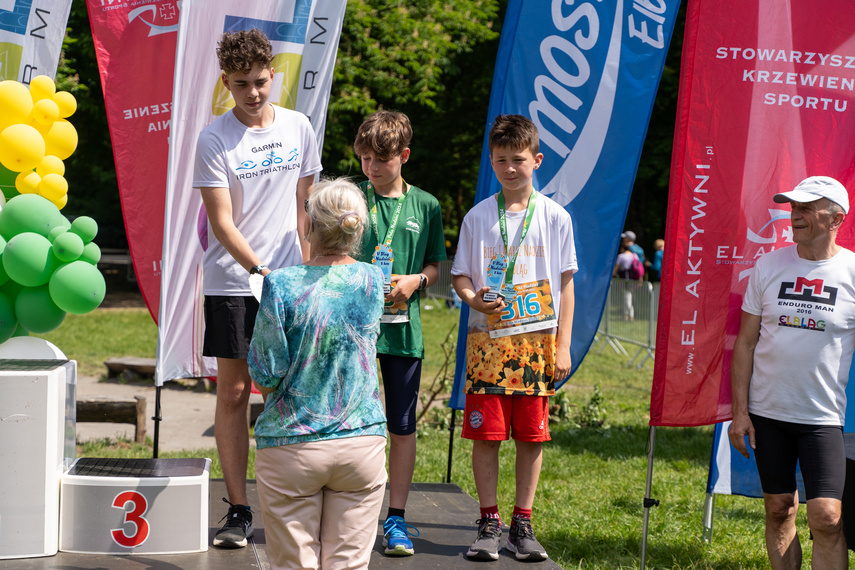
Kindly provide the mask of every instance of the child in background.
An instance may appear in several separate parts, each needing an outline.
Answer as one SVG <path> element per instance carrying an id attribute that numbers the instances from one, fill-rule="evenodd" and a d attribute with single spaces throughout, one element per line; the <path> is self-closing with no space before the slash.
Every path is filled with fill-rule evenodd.
<path id="1" fill-rule="evenodd" d="M 472 465 L 481 513 L 477 537 L 465 555 L 473 559 L 498 560 L 502 529 L 497 500 L 500 443 L 512 436 L 516 446 L 516 498 L 506 547 L 520 560 L 544 560 L 549 556 L 534 536 L 531 521 L 533 503 L 542 463 L 542 442 L 549 441 L 548 416 L 548 396 L 554 395 L 554 383 L 565 378 L 571 370 L 570 344 L 574 306 L 573 274 L 577 269 L 571 218 L 564 208 L 534 190 L 531 177 L 542 161 L 537 130 L 531 120 L 519 115 L 497 116 L 489 135 L 491 165 L 503 190 L 473 207 L 464 218 L 452 271 L 453 284 L 462 300 L 471 307 L 468 326 L 465 418 L 462 437 L 473 440 Z"/>
<path id="2" fill-rule="evenodd" d="M 650 280 L 656 282 L 661 281 L 661 275 L 664 252 L 664 239 L 656 239 L 654 242 L 654 253 L 652 262 L 648 261 L 644 263 L 650 270 Z"/>
<path id="3" fill-rule="evenodd" d="M 389 472 L 389 509 L 384 525 L 384 548 L 387 555 L 408 556 L 415 552 L 410 536 L 418 536 L 418 530 L 405 523 L 405 509 L 414 469 L 416 453 L 415 421 L 424 348 L 420 317 L 419 293 L 437 280 L 439 273 L 439 262 L 446 259 L 441 213 L 438 201 L 430 194 L 405 182 L 402 177 L 402 166 L 409 160 L 412 129 L 408 117 L 400 112 L 378 111 L 367 118 L 358 129 L 354 149 L 360 159 L 363 172 L 369 179 L 359 185 L 366 197 L 369 211 L 369 226 L 364 235 L 359 260 L 378 264 L 385 275 L 386 305 L 381 322 L 377 350 L 385 395 L 387 423 L 390 439 Z"/>

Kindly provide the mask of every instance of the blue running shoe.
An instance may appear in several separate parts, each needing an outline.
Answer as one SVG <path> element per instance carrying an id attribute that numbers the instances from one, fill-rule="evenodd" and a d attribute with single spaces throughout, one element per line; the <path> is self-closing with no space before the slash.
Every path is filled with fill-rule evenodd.
<path id="1" fill-rule="evenodd" d="M 385 554 L 393 556 L 409 556 L 414 554 L 413 544 L 409 537 L 417 537 L 421 534 L 418 529 L 412 526 L 407 524 L 403 518 L 398 516 L 391 516 L 383 523 L 384 533 L 383 545 L 385 548 Z"/>

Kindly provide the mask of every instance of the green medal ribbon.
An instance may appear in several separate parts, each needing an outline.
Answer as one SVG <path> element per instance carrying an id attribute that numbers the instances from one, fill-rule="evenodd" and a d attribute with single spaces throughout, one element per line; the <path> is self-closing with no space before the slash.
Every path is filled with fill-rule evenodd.
<path id="1" fill-rule="evenodd" d="M 519 243 L 513 256 L 510 255 L 504 195 L 501 190 L 498 194 L 498 211 L 500 231 L 506 253 L 509 257 L 508 264 L 505 275 L 505 287 L 512 287 L 513 281 L 513 274 L 516 260 L 521 246 L 529 229 L 535 208 L 537 191 L 533 189 L 526 208 L 527 209 L 520 237 Z"/>
<path id="2" fill-rule="evenodd" d="M 396 209 L 390 221 L 383 244 L 391 250 L 391 244 L 404 203 L 408 195 L 409 188 L 404 181 L 404 189 L 401 196 L 397 200 L 397 204 Z M 369 183 L 367 187 L 371 206 L 370 213 L 370 223 L 373 231 L 377 239 L 378 244 L 381 243 L 380 238 L 376 203 L 373 185 Z"/>

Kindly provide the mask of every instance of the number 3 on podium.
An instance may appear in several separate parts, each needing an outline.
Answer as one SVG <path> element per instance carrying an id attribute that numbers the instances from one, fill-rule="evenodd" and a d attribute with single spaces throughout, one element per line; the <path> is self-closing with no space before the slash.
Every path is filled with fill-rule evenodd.
<path id="1" fill-rule="evenodd" d="M 126 527 L 128 523 L 133 525 L 134 530 L 132 534 L 127 533 L 125 528 L 111 530 L 112 537 L 115 542 L 122 547 L 131 548 L 139 546 L 145 542 L 150 533 L 150 528 L 148 522 L 143 516 L 147 511 L 148 507 L 146 498 L 141 494 L 135 491 L 125 491 L 118 494 L 113 501 L 112 507 L 124 510 L 129 502 L 133 508 L 125 512 L 123 523 Z"/>

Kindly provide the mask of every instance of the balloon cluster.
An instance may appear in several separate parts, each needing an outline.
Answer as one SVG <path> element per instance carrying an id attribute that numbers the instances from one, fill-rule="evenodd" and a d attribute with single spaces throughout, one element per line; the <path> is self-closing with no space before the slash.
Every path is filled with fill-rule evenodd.
<path id="1" fill-rule="evenodd" d="M 80 314 L 92 311 L 102 302 L 106 292 L 106 283 L 96 267 L 102 253 L 93 241 L 98 229 L 94 219 L 83 215 L 70 222 L 60 211 L 67 203 L 67 186 L 63 161 L 71 155 L 77 146 L 77 130 L 65 119 L 76 110 L 76 102 L 70 93 L 56 91 L 54 82 L 44 75 L 33 79 L 29 89 L 14 81 L 0 81 L 0 185 L 4 193 L 0 196 L 0 330 L 0 344 L 15 336 L 48 332 L 61 325 L 67 313 Z"/>
<path id="2" fill-rule="evenodd" d="M 29 90 L 22 84 L 11 80 L 0 81 L 0 179 L 6 199 L 18 194 L 39 194 L 61 209 L 67 204 L 68 184 L 64 177 L 65 171 L 63 160 L 67 159 L 77 147 L 78 135 L 73 125 L 66 119 L 75 112 L 77 104 L 73 95 L 63 91 L 57 92 L 55 84 L 49 77 L 43 75 L 32 78 Z"/>

